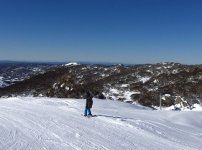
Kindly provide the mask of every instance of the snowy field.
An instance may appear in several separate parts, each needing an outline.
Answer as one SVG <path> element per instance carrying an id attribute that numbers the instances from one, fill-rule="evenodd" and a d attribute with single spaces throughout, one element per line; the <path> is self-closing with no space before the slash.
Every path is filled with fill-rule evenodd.
<path id="1" fill-rule="evenodd" d="M 0 98 L 0 150 L 202 150 L 202 111 L 174 111 L 153 111 L 142 107 L 116 101 L 102 100 L 94 99 L 94 105 L 92 111 L 98 117 L 88 118 L 81 116 L 83 112 L 85 101 L 83 100 L 67 99 L 45 98 L 36 98 L 29 97 L 25 98 Z"/>

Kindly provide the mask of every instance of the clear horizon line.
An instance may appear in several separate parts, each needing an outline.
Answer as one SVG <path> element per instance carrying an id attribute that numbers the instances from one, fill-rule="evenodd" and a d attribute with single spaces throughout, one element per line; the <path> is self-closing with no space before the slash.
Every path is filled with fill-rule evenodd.
<path id="1" fill-rule="evenodd" d="M 171 61 L 159 62 L 155 62 L 151 63 L 153 62 L 147 63 L 149 62 L 141 63 L 131 63 L 115 62 L 99 61 L 95 62 L 97 61 L 78 61 L 74 60 L 70 61 L 72 60 L 68 61 L 37 61 L 29 60 L 31 61 L 23 60 L 8 60 L 10 59 L 6 60 L 8 59 L 2 60 L 0 58 L 0 62 L 3 63 L 3 62 L 6 63 L 37 63 L 52 64 L 50 63 L 55 64 L 63 64 L 73 62 L 77 62 L 83 64 L 117 64 L 132 65 L 147 64 L 152 64 L 167 63 L 176 63 L 188 65 L 201 65 L 200 63 L 196 64 L 198 63 L 187 63 L 175 62 Z"/>

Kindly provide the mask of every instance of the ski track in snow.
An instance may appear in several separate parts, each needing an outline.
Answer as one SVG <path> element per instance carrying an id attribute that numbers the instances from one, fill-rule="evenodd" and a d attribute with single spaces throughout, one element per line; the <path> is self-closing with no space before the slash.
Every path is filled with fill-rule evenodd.
<path id="1" fill-rule="evenodd" d="M 20 98 L 0 98 L 0 150 L 72 150 L 121 150 L 125 149 L 130 150 L 149 150 L 153 149 L 158 150 L 198 150 L 202 149 L 202 112 L 186 112 L 160 111 L 144 110 L 140 107 L 134 105 L 123 103 L 116 101 L 102 100 L 94 99 L 94 105 L 92 111 L 97 117 L 90 118 L 82 117 L 85 101 L 83 100 L 68 99 L 46 98 L 18 97 Z"/>

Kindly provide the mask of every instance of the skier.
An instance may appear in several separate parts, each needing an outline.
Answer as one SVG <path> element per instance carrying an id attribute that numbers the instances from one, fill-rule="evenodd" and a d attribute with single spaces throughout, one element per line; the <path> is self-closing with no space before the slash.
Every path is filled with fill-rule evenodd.
<path id="1" fill-rule="evenodd" d="M 86 96 L 86 105 L 84 113 L 84 116 L 92 116 L 91 110 L 93 103 L 92 97 L 93 99 L 93 97 L 89 91 L 87 91 Z"/>

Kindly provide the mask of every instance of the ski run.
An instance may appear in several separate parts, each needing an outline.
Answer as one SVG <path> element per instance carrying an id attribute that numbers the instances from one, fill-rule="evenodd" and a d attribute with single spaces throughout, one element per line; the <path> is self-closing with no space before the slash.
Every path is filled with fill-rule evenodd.
<path id="1" fill-rule="evenodd" d="M 85 99 L 69 99 L 47 98 L 19 97 L 15 97 L 13 98 L 0 98 L 0 150 L 202 150 L 202 111 L 168 111 L 152 110 L 138 105 L 125 103 L 117 101 L 93 99 L 94 103 L 92 113 L 98 116 L 90 118 L 82 116 L 85 104 Z"/>

